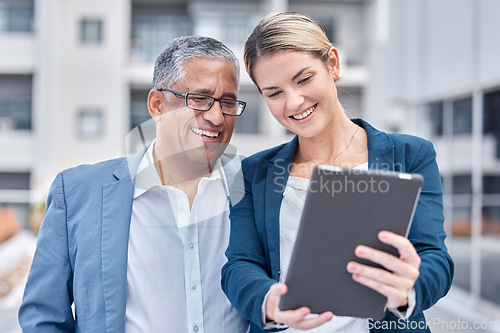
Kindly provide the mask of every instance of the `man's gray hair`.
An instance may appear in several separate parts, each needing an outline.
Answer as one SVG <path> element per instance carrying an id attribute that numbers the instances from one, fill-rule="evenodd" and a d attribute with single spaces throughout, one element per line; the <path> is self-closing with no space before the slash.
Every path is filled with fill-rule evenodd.
<path id="1" fill-rule="evenodd" d="M 239 80 L 239 63 L 233 52 L 222 43 L 210 37 L 188 36 L 173 39 L 164 49 L 156 59 L 153 78 L 153 89 L 164 88 L 169 88 L 183 80 L 185 77 L 185 71 L 183 64 L 188 60 L 194 58 L 207 58 L 224 60 L 232 62 L 235 69 L 237 83 Z"/>

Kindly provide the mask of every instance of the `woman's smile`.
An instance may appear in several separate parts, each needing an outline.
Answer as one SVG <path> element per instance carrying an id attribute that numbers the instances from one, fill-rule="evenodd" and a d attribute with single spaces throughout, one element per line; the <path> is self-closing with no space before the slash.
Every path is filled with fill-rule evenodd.
<path id="1" fill-rule="evenodd" d="M 314 105 L 305 111 L 301 113 L 298 113 L 291 116 L 290 117 L 296 120 L 303 120 L 309 117 L 315 110 L 317 106 L 317 104 Z"/>

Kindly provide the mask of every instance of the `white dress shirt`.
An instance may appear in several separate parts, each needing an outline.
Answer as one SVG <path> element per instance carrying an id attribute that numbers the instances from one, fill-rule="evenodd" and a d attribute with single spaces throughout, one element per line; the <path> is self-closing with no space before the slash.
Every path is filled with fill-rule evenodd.
<path id="1" fill-rule="evenodd" d="M 227 183 L 220 159 L 216 161 L 211 177 L 203 177 L 198 185 L 198 190 L 191 209 L 186 194 L 178 188 L 162 185 L 153 162 L 153 141 L 140 163 L 136 178 L 129 241 L 127 271 L 126 333 L 145 332 L 188 332 L 199 333 L 248 332 L 248 322 L 232 307 L 221 289 L 220 282 L 221 276 L 220 271 L 226 260 L 224 253 L 229 241 L 229 199 Z"/>
<path id="2" fill-rule="evenodd" d="M 280 212 L 280 267 L 281 273 L 279 282 L 284 283 L 285 281 L 298 231 L 307 192 L 309 185 L 309 179 L 297 177 L 289 177 L 283 196 Z M 289 328 L 282 332 L 288 333 L 297 332 L 326 333 L 365 333 L 369 332 L 367 319 L 343 316 L 334 316 L 332 320 L 318 327 L 306 331 Z M 397 317 L 407 319 L 412 312 L 415 305 L 415 299 L 413 288 L 409 296 L 409 311 L 402 313 L 396 309 L 390 309 Z M 266 329 L 275 328 L 282 328 L 287 326 L 277 324 L 273 322 L 265 326 Z M 364 163 L 354 168 L 360 170 L 368 170 L 368 163 Z M 267 298 L 266 294 L 262 307 L 264 319 L 265 319 L 265 303 Z"/>

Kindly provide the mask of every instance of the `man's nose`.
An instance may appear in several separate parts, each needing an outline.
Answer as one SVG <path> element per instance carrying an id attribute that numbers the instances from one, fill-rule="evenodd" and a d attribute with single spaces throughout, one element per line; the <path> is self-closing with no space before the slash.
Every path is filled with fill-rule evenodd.
<path id="1" fill-rule="evenodd" d="M 224 121 L 224 115 L 222 112 L 221 106 L 219 101 L 214 101 L 213 105 L 212 106 L 208 111 L 204 111 L 202 112 L 203 116 L 204 119 L 210 122 L 214 125 L 216 126 L 221 125 Z"/>

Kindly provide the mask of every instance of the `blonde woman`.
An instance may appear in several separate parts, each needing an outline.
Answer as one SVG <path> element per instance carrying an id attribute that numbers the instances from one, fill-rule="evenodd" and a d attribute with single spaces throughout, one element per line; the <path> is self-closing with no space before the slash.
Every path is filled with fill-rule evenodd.
<path id="1" fill-rule="evenodd" d="M 226 253 L 228 260 L 222 271 L 222 287 L 231 302 L 252 324 L 251 332 L 287 327 L 286 332 L 294 332 L 298 329 L 313 332 L 375 332 L 394 327 L 393 332 L 428 332 L 423 312 L 444 296 L 450 287 L 453 275 L 453 263 L 444 244 L 442 189 L 433 146 L 429 141 L 408 135 L 388 134 L 377 130 L 363 120 L 348 118 L 338 99 L 336 85 L 339 78 L 339 54 L 329 41 L 320 25 L 305 15 L 293 12 L 269 14 L 256 26 L 245 44 L 245 63 L 247 71 L 264 98 L 272 115 L 286 128 L 296 134 L 293 140 L 285 144 L 256 154 L 243 161 L 245 192 L 244 199 L 231 209 L 231 234 L 229 246 Z M 397 257 L 360 245 L 355 250 L 356 256 L 384 266 L 389 271 L 351 262 L 345 267 L 354 280 L 387 296 L 386 317 L 380 322 L 367 322 L 364 318 L 336 317 L 330 311 L 313 317 L 307 307 L 282 312 L 278 307 L 280 298 L 286 291 L 285 279 L 312 169 L 319 163 L 359 169 L 384 169 L 421 174 L 425 180 L 408 239 L 386 231 L 378 235 L 381 242 L 394 246 L 401 256 Z"/>

